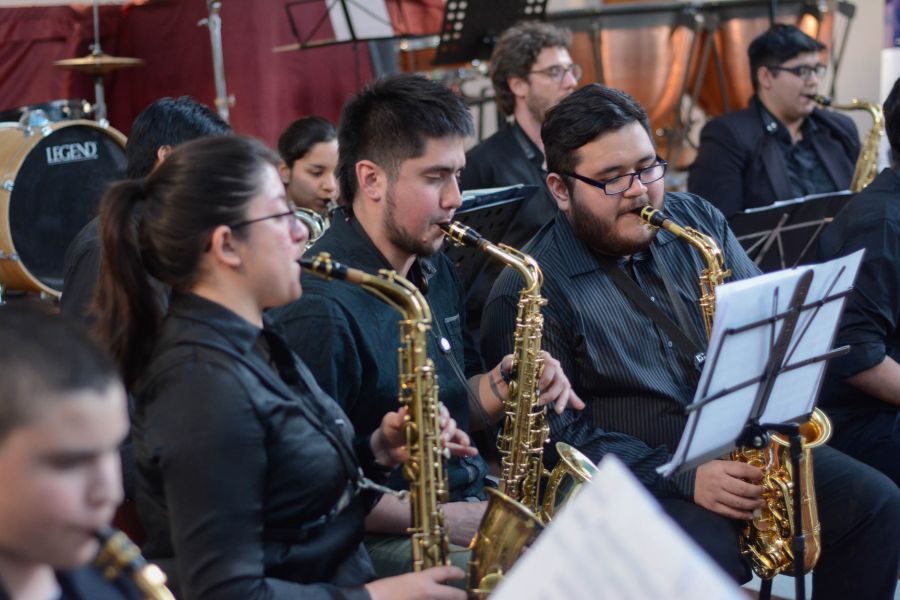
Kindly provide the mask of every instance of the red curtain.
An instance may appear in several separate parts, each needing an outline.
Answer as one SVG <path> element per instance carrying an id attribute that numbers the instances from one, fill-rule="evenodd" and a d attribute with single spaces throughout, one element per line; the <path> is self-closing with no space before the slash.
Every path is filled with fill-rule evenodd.
<path id="1" fill-rule="evenodd" d="M 282 129 L 293 119 L 315 113 L 336 122 L 345 99 L 374 77 L 366 44 L 345 44 L 274 54 L 273 47 L 294 43 L 284 0 L 223 0 L 221 9 L 223 50 L 227 89 L 237 100 L 231 111 L 231 123 L 239 133 L 254 135 L 273 145 Z M 150 102 L 164 96 L 188 95 L 214 107 L 215 92 L 209 31 L 197 23 L 208 15 L 205 0 L 159 0 L 145 4 L 101 7 L 101 46 L 108 54 L 145 59 L 145 66 L 112 72 L 104 81 L 111 125 L 127 133 L 133 118 Z M 0 9 L 0 110 L 62 98 L 93 98 L 93 82 L 88 76 L 52 67 L 53 60 L 88 55 L 93 36 L 90 5 L 81 4 L 57 7 Z M 443 0 L 386 0 L 395 31 L 409 33 L 437 32 L 441 23 Z M 290 5 L 300 37 L 308 37 L 325 10 L 325 0 Z M 312 39 L 323 40 L 334 36 L 327 18 Z"/>

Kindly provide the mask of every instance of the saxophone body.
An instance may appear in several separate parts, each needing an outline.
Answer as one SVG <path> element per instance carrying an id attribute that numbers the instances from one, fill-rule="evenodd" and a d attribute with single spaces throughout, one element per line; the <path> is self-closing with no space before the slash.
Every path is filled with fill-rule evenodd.
<path id="1" fill-rule="evenodd" d="M 877 176 L 877 171 L 880 140 L 884 134 L 885 122 L 882 107 L 877 104 L 854 98 L 849 103 L 843 104 L 834 103 L 831 98 L 823 95 L 816 95 L 811 98 L 820 105 L 837 110 L 845 111 L 862 110 L 868 112 L 872 119 L 872 125 L 861 147 L 850 186 L 850 191 L 856 193 L 865 188 Z"/>
<path id="2" fill-rule="evenodd" d="M 806 545 L 802 568 L 805 573 L 813 568 L 821 551 L 820 529 L 814 490 L 811 449 L 825 443 L 831 435 L 831 424 L 826 415 L 817 407 L 809 421 L 800 425 L 804 440 L 800 474 L 801 490 L 794 490 L 788 440 L 779 435 L 772 435 L 769 445 L 761 449 L 749 448 L 736 449 L 730 455 L 731 460 L 747 463 L 763 471 L 763 505 L 759 516 L 747 522 L 740 533 L 741 552 L 748 558 L 755 573 L 762 579 L 770 579 L 781 573 L 793 573 L 796 562 L 791 549 L 791 541 L 800 530 L 806 538 Z M 725 268 L 722 253 L 712 238 L 693 229 L 679 226 L 662 213 L 649 206 L 635 212 L 650 226 L 663 228 L 693 246 L 702 256 L 706 264 L 700 275 L 700 306 L 707 335 L 710 336 L 715 310 L 715 289 L 731 272 Z M 793 515 L 793 493 L 801 493 L 802 515 Z"/>
<path id="3" fill-rule="evenodd" d="M 415 572 L 435 566 L 449 565 L 449 538 L 440 504 L 448 500 L 448 486 L 444 462 L 447 454 L 440 437 L 441 433 L 437 378 L 433 363 L 427 355 L 427 341 L 432 319 L 430 308 L 426 300 L 416 286 L 393 271 L 382 270 L 375 276 L 333 261 L 326 252 L 309 259 L 300 259 L 301 266 L 324 277 L 344 280 L 358 285 L 398 310 L 403 315 L 400 321 L 399 376 L 399 403 L 408 409 L 405 425 L 408 460 L 404 463 L 403 472 L 409 484 L 411 515 L 412 564 Z"/>
<path id="4" fill-rule="evenodd" d="M 166 587 L 166 576 L 159 567 L 146 561 L 140 553 L 140 549 L 122 532 L 109 527 L 104 527 L 94 533 L 101 545 L 100 550 L 94 564 L 103 574 L 106 579 L 115 580 L 124 575 L 131 579 L 134 584 L 146 600 L 175 600 L 174 594 Z"/>
<path id="5" fill-rule="evenodd" d="M 538 511 L 540 484 L 543 472 L 543 446 L 549 435 L 546 410 L 539 402 L 540 390 L 539 383 L 543 367 L 541 344 L 543 325 L 542 307 L 548 302 L 540 295 L 543 277 L 539 266 L 532 257 L 503 244 L 495 245 L 467 226 L 454 222 L 444 228 L 448 236 L 458 243 L 476 247 L 517 271 L 526 283 L 520 292 L 515 326 L 513 360 L 511 370 L 513 376 L 504 406 L 504 425 L 497 442 L 501 458 L 501 470 L 498 487 L 500 492 L 521 503 L 533 513 Z"/>
<path id="6" fill-rule="evenodd" d="M 295 206 L 293 210 L 295 215 L 306 227 L 309 233 L 308 241 L 304 250 L 317 241 L 324 233 L 328 226 L 328 223 L 322 215 L 315 211 L 305 207 Z"/>

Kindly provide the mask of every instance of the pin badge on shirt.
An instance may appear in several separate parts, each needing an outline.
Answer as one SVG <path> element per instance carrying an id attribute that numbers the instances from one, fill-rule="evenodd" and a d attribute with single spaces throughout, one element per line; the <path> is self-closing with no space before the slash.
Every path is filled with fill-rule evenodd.
<path id="1" fill-rule="evenodd" d="M 449 353 L 451 348 L 451 344 L 447 338 L 442 336 L 439 341 L 439 346 L 442 352 Z"/>

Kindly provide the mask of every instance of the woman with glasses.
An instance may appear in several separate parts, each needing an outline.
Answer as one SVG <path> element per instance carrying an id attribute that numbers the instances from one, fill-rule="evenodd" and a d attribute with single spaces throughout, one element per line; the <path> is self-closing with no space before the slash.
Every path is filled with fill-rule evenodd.
<path id="1" fill-rule="evenodd" d="M 112 352 L 134 394 L 133 436 L 138 472 L 136 495 L 139 513 L 147 531 L 146 554 L 164 566 L 185 599 L 320 598 L 463 598 L 462 592 L 440 584 L 463 574 L 449 566 L 377 581 L 362 542 L 364 516 L 377 498 L 368 478 L 379 479 L 405 458 L 402 413 L 388 413 L 377 431 L 357 436 L 339 406 L 321 391 L 304 366 L 266 322 L 264 310 L 297 299 L 301 292 L 298 259 L 308 234 L 295 217 L 276 169 L 278 157 L 257 141 L 238 137 L 190 142 L 176 149 L 146 180 L 121 181 L 108 192 L 101 205 L 103 260 L 97 300 L 99 311 L 98 333 Z M 468 438 L 446 417 L 443 432 L 452 451 L 469 454 Z M 172 288 L 167 314 L 163 317 L 160 293 L 150 277 Z"/>
<path id="2" fill-rule="evenodd" d="M 728 217 L 752 207 L 765 206 L 779 200 L 848 189 L 861 145 L 853 120 L 840 113 L 818 109 L 813 98 L 820 90 L 826 70 L 821 54 L 825 46 L 791 25 L 776 25 L 750 43 L 748 54 L 754 94 L 746 108 L 712 120 L 702 130 L 697 158 L 689 170 L 688 190 L 709 200 Z"/>

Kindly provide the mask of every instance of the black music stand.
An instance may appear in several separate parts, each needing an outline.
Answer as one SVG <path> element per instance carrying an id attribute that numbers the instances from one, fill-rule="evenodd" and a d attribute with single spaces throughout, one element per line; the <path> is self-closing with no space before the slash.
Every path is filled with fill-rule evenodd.
<path id="1" fill-rule="evenodd" d="M 845 191 L 816 194 L 776 203 L 770 206 L 753 209 L 732 216 L 729 220 L 731 228 L 749 256 L 765 273 L 809 263 L 816 260 L 816 242 L 823 229 L 832 221 L 834 217 L 853 197 L 852 192 Z"/>
<path id="2" fill-rule="evenodd" d="M 538 190 L 538 186 L 521 184 L 509 187 L 467 191 L 463 193 L 463 205 L 456 211 L 454 219 L 474 229 L 487 240 L 498 240 L 502 239 L 519 209 L 520 204 L 528 199 Z M 446 239 L 444 246 L 444 252 L 453 262 L 467 295 L 466 299 L 468 304 L 473 284 L 483 272 L 498 264 L 497 274 L 504 266 L 496 260 L 491 259 L 479 249 L 466 246 L 459 246 Z"/>
<path id="3" fill-rule="evenodd" d="M 484 60 L 490 57 L 496 38 L 506 29 L 521 20 L 543 20 L 545 15 L 547 0 L 512 0 L 470 1 L 447 0 L 440 35 L 440 41 L 432 65 L 442 65 L 464 63 L 474 60 Z"/>
<path id="4" fill-rule="evenodd" d="M 737 283 L 732 296 L 744 295 L 729 315 L 726 309 L 724 324 L 716 324 L 694 403 L 687 407 L 689 418 L 677 450 L 671 462 L 660 469 L 661 474 L 668 476 L 722 456 L 737 447 L 761 448 L 767 446 L 769 431 L 789 436 L 794 489 L 800 490 L 802 444 L 799 423 L 808 418 L 814 407 L 823 378 L 826 361 L 847 352 L 848 347 L 832 349 L 840 314 L 862 258 L 862 251 L 817 267 L 771 274 L 762 286 L 753 288 L 753 279 Z M 793 510 L 799 523 L 792 547 L 795 560 L 803 560 L 805 543 L 802 527 L 800 494 L 794 493 Z M 806 598 L 803 569 L 795 569 L 796 598 Z M 768 353 L 761 365 L 747 360 L 748 348 Z M 764 580 L 760 598 L 769 598 L 772 582 Z M 741 305 L 757 307 L 757 314 L 748 318 Z M 761 293 L 771 297 L 771 308 L 759 303 Z"/>

